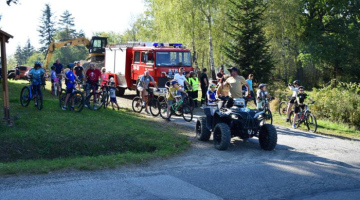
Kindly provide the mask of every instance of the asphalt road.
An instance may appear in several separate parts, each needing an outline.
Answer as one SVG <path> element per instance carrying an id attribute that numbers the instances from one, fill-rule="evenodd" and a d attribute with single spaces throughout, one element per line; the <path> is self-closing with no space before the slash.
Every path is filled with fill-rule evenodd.
<path id="1" fill-rule="evenodd" d="M 154 161 L 144 166 L 135 166 L 113 170 L 89 172 L 80 172 L 58 173 L 44 175 L 9 177 L 0 177 L 0 199 L 122 199 L 202 199 L 206 200 L 217 199 L 302 199 L 311 200 L 324 199 L 328 200 L 339 199 L 360 199 L 360 142 L 341 139 L 297 131 L 283 127 L 277 127 L 278 135 L 278 144 L 275 150 L 270 152 L 261 150 L 258 143 L 257 139 L 250 139 L 247 143 L 240 140 L 233 140 L 230 148 L 226 151 L 218 151 L 213 148 L 212 139 L 208 142 L 200 142 L 194 139 L 194 134 L 189 135 L 193 147 L 187 152 L 171 159 Z M 169 123 L 185 124 L 183 120 L 179 119 Z M 193 127 L 193 123 L 187 123 L 184 128 Z"/>

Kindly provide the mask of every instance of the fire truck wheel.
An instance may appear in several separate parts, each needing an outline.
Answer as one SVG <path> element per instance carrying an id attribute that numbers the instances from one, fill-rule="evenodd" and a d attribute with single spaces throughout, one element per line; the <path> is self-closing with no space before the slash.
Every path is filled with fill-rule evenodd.
<path id="1" fill-rule="evenodd" d="M 120 86 L 116 92 L 116 96 L 123 97 L 121 96 L 125 96 L 124 95 L 126 88 L 122 88 Z"/>

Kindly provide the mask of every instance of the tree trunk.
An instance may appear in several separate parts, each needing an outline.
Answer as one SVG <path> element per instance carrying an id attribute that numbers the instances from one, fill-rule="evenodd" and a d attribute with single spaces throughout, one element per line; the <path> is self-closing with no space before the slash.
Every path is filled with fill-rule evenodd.
<path id="1" fill-rule="evenodd" d="M 211 21 L 211 14 L 208 18 L 209 37 L 209 52 L 210 60 L 210 64 L 212 79 L 215 80 L 216 80 L 215 68 L 213 54 L 213 50 L 212 37 L 212 33 L 211 28 L 212 30 Z"/>
<path id="2" fill-rule="evenodd" d="M 192 12 L 192 38 L 193 54 L 193 63 L 195 64 L 195 68 L 198 68 L 197 56 L 196 52 L 195 37 L 195 14 L 193 10 Z"/>

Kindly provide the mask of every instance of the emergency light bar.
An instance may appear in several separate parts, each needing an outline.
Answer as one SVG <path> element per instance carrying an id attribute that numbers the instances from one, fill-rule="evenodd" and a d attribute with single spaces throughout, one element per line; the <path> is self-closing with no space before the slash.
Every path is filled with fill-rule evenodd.
<path id="1" fill-rule="evenodd" d="M 152 46 L 156 48 L 157 47 L 172 47 L 177 48 L 181 48 L 184 46 L 180 43 L 153 43 L 153 44 Z"/>

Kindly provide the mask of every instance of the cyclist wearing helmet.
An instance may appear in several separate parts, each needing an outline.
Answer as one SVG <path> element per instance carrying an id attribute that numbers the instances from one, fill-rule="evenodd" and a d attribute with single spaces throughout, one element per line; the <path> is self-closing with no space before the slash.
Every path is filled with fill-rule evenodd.
<path id="1" fill-rule="evenodd" d="M 295 102 L 299 89 L 298 89 L 300 86 L 300 82 L 299 80 L 295 80 L 292 85 L 290 82 L 288 85 L 288 86 L 291 91 L 293 91 L 292 97 L 291 98 L 289 102 L 289 104 L 287 110 L 287 115 L 286 122 L 289 122 L 290 121 L 289 117 L 290 119 L 290 113 Z"/>
<path id="2" fill-rule="evenodd" d="M 71 106 L 71 110 L 75 109 L 74 108 L 74 99 L 73 95 L 72 95 L 75 89 L 75 82 L 76 78 L 74 72 L 73 74 L 73 69 L 75 65 L 76 64 L 70 63 L 67 69 L 65 69 L 64 77 L 66 86 L 66 94 L 67 94 L 65 99 L 65 103 L 63 107 L 62 106 L 62 110 L 66 110 L 67 108 L 67 104 L 70 97 L 71 96 L 72 105 Z"/>
<path id="3" fill-rule="evenodd" d="M 267 91 L 266 86 L 266 84 L 260 84 L 259 86 L 259 90 L 257 90 L 257 108 L 260 109 L 264 108 L 264 106 L 267 106 L 270 110 L 270 106 L 268 102 L 267 105 L 263 105 L 265 104 L 265 98 L 271 98 L 271 97 Z"/>
<path id="4" fill-rule="evenodd" d="M 208 106 L 209 105 L 214 105 L 216 102 L 216 86 L 217 88 L 216 84 L 212 83 L 211 83 L 208 90 L 207 95 Z"/>
<path id="5" fill-rule="evenodd" d="M 295 106 L 294 111 L 295 113 L 293 121 L 292 128 L 296 129 L 296 127 L 295 123 L 298 119 L 298 114 L 300 111 L 301 110 L 305 109 L 305 107 L 304 103 L 306 99 L 310 99 L 313 103 L 314 102 L 305 92 L 305 88 L 302 86 L 301 85 L 298 89 L 298 93 L 296 97 Z"/>
<path id="6" fill-rule="evenodd" d="M 169 117 L 170 111 L 172 105 L 174 100 L 176 100 L 177 93 L 180 92 L 186 95 L 187 95 L 186 92 L 181 89 L 179 84 L 176 80 L 172 80 L 174 81 L 171 81 L 169 91 L 167 95 L 167 104 L 168 108 L 167 109 L 167 120 L 170 121 Z"/>
<path id="7" fill-rule="evenodd" d="M 30 79 L 32 84 L 32 88 L 33 92 L 37 91 L 40 95 L 40 97 L 42 93 L 41 91 L 41 87 L 43 84 L 44 76 L 45 72 L 41 66 L 42 65 L 40 61 L 36 61 L 34 64 L 34 68 L 33 68 L 29 71 L 28 75 Z M 37 100 L 35 95 L 34 102 L 35 102 L 35 106 L 37 106 Z"/>

